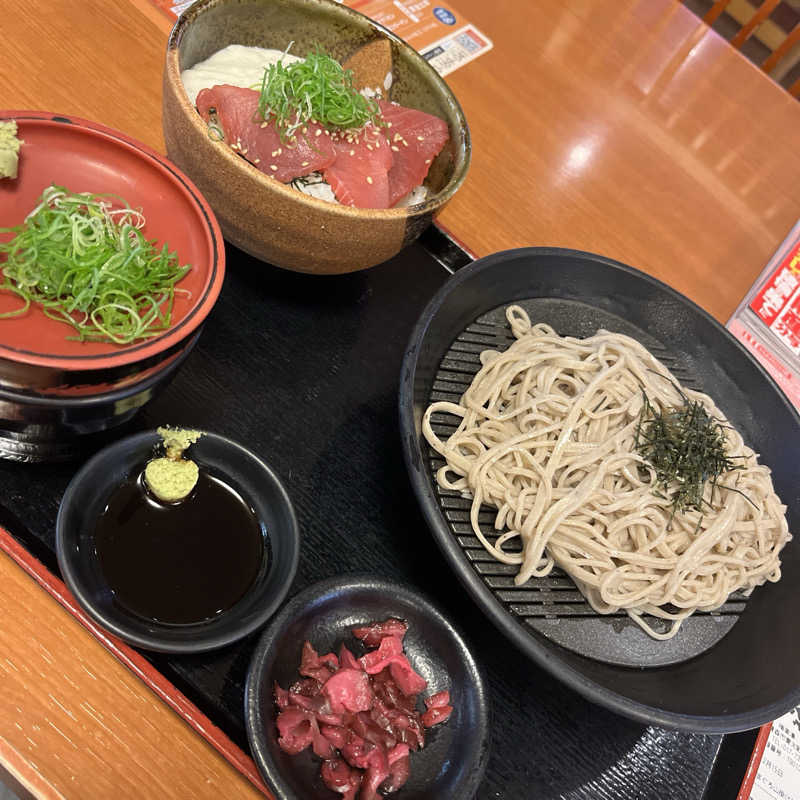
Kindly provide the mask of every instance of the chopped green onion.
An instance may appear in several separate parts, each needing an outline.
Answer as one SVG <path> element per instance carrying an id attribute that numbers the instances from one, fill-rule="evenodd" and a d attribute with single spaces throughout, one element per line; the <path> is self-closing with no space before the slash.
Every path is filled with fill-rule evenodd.
<path id="1" fill-rule="evenodd" d="M 15 293 L 22 301 L 21 307 L 0 315 L 0 319 L 21 315 L 34 303 L 40 304 L 48 317 L 70 324 L 77 333 L 71 338 L 83 341 L 102 341 L 124 344 L 156 335 L 170 326 L 176 284 L 190 269 L 190 265 L 180 266 L 176 254 L 146 238 L 141 231 L 146 221 L 140 210 L 132 209 L 121 197 L 73 192 L 53 184 L 44 191 L 37 206 L 21 225 L 0 230 L 14 235 L 9 242 L 0 243 L 0 256 L 5 255 L 0 289 Z"/>
<path id="2" fill-rule="evenodd" d="M 281 60 L 265 69 L 261 87 L 259 102 L 259 114 L 266 121 L 274 121 L 282 139 L 290 136 L 299 128 L 310 121 L 342 129 L 361 128 L 367 123 L 380 124 L 379 108 L 376 101 L 361 94 L 353 86 L 353 74 L 351 70 L 346 70 L 333 58 L 319 48 L 306 56 L 305 60 L 284 66 Z"/>
<path id="3" fill-rule="evenodd" d="M 213 141 L 224 141 L 224 133 L 218 123 L 214 122 L 208 122 L 208 134 L 209 138 Z M 214 111 L 211 108 L 210 111 Z"/>

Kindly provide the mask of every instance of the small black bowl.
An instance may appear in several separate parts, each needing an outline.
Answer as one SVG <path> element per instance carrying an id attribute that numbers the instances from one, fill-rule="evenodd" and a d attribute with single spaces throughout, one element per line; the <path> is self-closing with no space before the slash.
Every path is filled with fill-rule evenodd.
<path id="1" fill-rule="evenodd" d="M 141 617 L 117 603 L 103 575 L 95 545 L 96 522 L 113 491 L 152 456 L 161 438 L 154 430 L 123 439 L 100 451 L 82 467 L 69 484 L 60 505 L 56 525 L 56 549 L 60 570 L 68 587 L 84 610 L 102 626 L 131 644 L 150 650 L 174 653 L 202 652 L 227 645 L 254 631 L 274 613 L 284 599 L 296 572 L 300 540 L 298 524 L 289 496 L 274 472 L 252 452 L 224 437 L 207 432 L 191 447 L 190 456 L 201 466 L 222 478 L 250 504 L 259 519 L 265 537 L 264 560 L 255 581 L 244 596 L 229 609 L 206 621 L 188 624 L 169 624 Z"/>
<path id="2" fill-rule="evenodd" d="M 275 680 L 285 688 L 297 679 L 303 641 L 309 640 L 319 653 L 336 651 L 343 642 L 357 654 L 362 646 L 350 633 L 354 626 L 393 617 L 404 619 L 410 625 L 404 639 L 404 650 L 415 670 L 428 682 L 425 696 L 448 688 L 454 710 L 448 722 L 430 728 L 424 749 L 410 754 L 410 778 L 397 795 L 398 800 L 439 800 L 446 797 L 467 800 L 475 795 L 488 761 L 489 699 L 479 668 L 460 634 L 424 596 L 405 586 L 361 574 L 328 579 L 313 585 L 291 599 L 267 627 L 255 651 L 248 674 L 245 692 L 245 717 L 251 751 L 261 774 L 278 798 L 302 798 L 306 800 L 333 800 L 336 796 L 319 778 L 321 761 L 308 750 L 292 757 L 278 747 L 273 687 Z"/>

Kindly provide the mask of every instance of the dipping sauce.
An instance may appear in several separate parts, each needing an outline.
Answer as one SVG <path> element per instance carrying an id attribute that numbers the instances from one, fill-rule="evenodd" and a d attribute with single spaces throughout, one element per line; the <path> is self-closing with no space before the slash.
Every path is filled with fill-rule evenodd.
<path id="1" fill-rule="evenodd" d="M 150 495 L 145 487 L 141 471 L 118 487 L 112 494 L 95 528 L 96 549 L 103 573 L 119 604 L 142 617 L 174 624 L 195 623 L 210 619 L 234 605 L 250 588 L 261 568 L 264 557 L 264 539 L 260 523 L 251 507 L 231 486 L 201 468 L 195 489 L 183 501 L 172 504 L 159 502 Z"/>

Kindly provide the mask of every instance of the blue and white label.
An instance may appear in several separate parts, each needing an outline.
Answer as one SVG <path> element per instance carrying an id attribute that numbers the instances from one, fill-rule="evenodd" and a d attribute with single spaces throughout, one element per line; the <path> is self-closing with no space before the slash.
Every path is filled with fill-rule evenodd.
<path id="1" fill-rule="evenodd" d="M 456 21 L 454 14 L 447 9 L 442 7 L 435 7 L 433 11 L 434 16 L 442 23 L 448 25 L 454 25 Z"/>

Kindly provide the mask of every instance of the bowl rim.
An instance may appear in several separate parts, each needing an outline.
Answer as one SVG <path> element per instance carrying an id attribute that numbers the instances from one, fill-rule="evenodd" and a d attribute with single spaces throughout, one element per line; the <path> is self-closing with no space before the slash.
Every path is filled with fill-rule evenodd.
<path id="1" fill-rule="evenodd" d="M 334 576 L 314 582 L 294 595 L 270 621 L 263 631 L 253 652 L 246 676 L 244 697 L 245 725 L 252 755 L 261 775 L 278 797 L 292 797 L 279 771 L 267 754 L 264 729 L 260 712 L 264 686 L 262 678 L 274 642 L 302 609 L 334 590 L 365 590 L 382 595 L 406 598 L 423 607 L 451 636 L 474 679 L 473 686 L 478 699 L 478 708 L 480 717 L 479 728 L 475 733 L 480 737 L 475 767 L 469 771 L 464 783 L 465 799 L 474 796 L 484 776 L 491 749 L 490 735 L 491 705 L 487 684 L 480 666 L 461 633 L 426 594 L 406 583 L 362 572 L 355 572 Z"/>
<path id="2" fill-rule="evenodd" d="M 267 175 L 234 152 L 222 142 L 218 142 L 217 152 L 228 164 L 244 170 L 260 188 L 277 192 L 286 199 L 318 209 L 324 209 L 333 215 L 351 219 L 360 218 L 395 220 L 413 216 L 420 216 L 440 208 L 449 201 L 463 184 L 470 166 L 472 150 L 470 130 L 465 115 L 456 95 L 442 77 L 410 44 L 379 23 L 362 13 L 338 2 L 329 4 L 337 13 L 366 21 L 373 30 L 393 42 L 428 75 L 448 99 L 460 121 L 463 134 L 463 144 L 456 159 L 454 172 L 443 189 L 424 201 L 407 207 L 382 209 L 354 207 L 326 201 L 296 190 Z M 178 49 L 185 33 L 195 17 L 202 14 L 211 6 L 219 5 L 219 0 L 199 0 L 178 17 L 168 37 L 164 77 L 172 86 L 184 116 L 197 131 L 206 134 L 206 126 L 190 101 L 180 76 Z M 317 5 L 324 5 L 317 0 Z"/>
<path id="3" fill-rule="evenodd" d="M 235 642 L 256 630 L 275 613 L 285 598 L 294 579 L 299 561 L 300 531 L 296 513 L 286 488 L 274 470 L 252 451 L 227 437 L 208 431 L 203 431 L 204 438 L 213 439 L 226 448 L 237 451 L 256 463 L 266 479 L 272 482 L 289 519 L 288 543 L 290 552 L 288 573 L 272 597 L 246 622 L 225 633 L 215 633 L 218 621 L 225 619 L 225 612 L 208 622 L 196 624 L 203 627 L 191 640 L 179 643 L 167 642 L 157 634 L 148 635 L 133 631 L 114 617 L 105 613 L 96 606 L 73 568 L 74 556 L 67 546 L 65 526 L 66 510 L 78 488 L 89 478 L 100 462 L 129 445 L 135 446 L 157 442 L 158 436 L 155 430 L 149 429 L 120 439 L 95 453 L 75 474 L 68 485 L 60 502 L 56 520 L 56 554 L 60 572 L 67 587 L 83 610 L 102 627 L 130 644 L 155 652 L 182 654 L 206 652 Z"/>
<path id="4" fill-rule="evenodd" d="M 776 718 L 796 706 L 800 697 L 800 686 L 784 698 L 746 712 L 712 715 L 690 714 L 667 710 L 636 700 L 604 687 L 565 662 L 558 653 L 560 646 L 548 647 L 527 632 L 494 602 L 486 602 L 487 591 L 470 565 L 457 555 L 457 546 L 440 521 L 440 514 L 427 476 L 415 459 L 419 448 L 415 426 L 413 389 L 420 355 L 419 345 L 432 321 L 447 298 L 476 273 L 490 269 L 499 262 L 523 257 L 548 256 L 575 257 L 602 263 L 638 277 L 686 303 L 704 319 L 719 327 L 771 385 L 776 389 L 790 413 L 800 422 L 800 416 L 765 369 L 727 329 L 699 305 L 663 281 L 627 264 L 597 253 L 562 247 L 529 246 L 511 248 L 483 256 L 461 269 L 435 293 L 421 313 L 410 334 L 402 362 L 397 406 L 401 435 L 404 442 L 403 455 L 412 488 L 431 534 L 446 560 L 475 603 L 500 633 L 513 643 L 524 656 L 593 703 L 641 723 L 687 732 L 709 734 L 726 734 L 752 729 Z M 670 667 L 656 667 L 655 672 Z"/>
<path id="5" fill-rule="evenodd" d="M 0 356 L 14 362 L 69 371 L 91 369 L 106 369 L 131 364 L 158 354 L 190 336 L 204 321 L 215 304 L 221 290 L 225 273 L 225 250 L 223 236 L 214 212 L 197 187 L 176 165 L 147 145 L 120 131 L 107 126 L 75 115 L 36 110 L 4 110 L 0 111 L 0 120 L 11 120 L 54 126 L 70 126 L 70 131 L 78 131 L 83 135 L 97 138 L 116 150 L 123 149 L 133 153 L 140 161 L 148 162 L 169 182 L 183 191 L 204 223 L 202 227 L 205 243 L 210 253 L 209 276 L 202 295 L 192 305 L 185 317 L 157 336 L 122 346 L 111 352 L 81 355 L 55 356 L 7 346 L 0 342 Z"/>
<path id="6" fill-rule="evenodd" d="M 194 348 L 202 331 L 198 329 L 186 342 L 184 346 L 143 378 L 138 377 L 121 385 L 77 395 L 39 393 L 14 386 L 7 386 L 0 382 L 0 401 L 15 403 L 32 407 L 51 409 L 84 409 L 105 404 L 120 402 L 132 395 L 152 388 L 165 376 L 171 374 L 184 363 Z"/>

